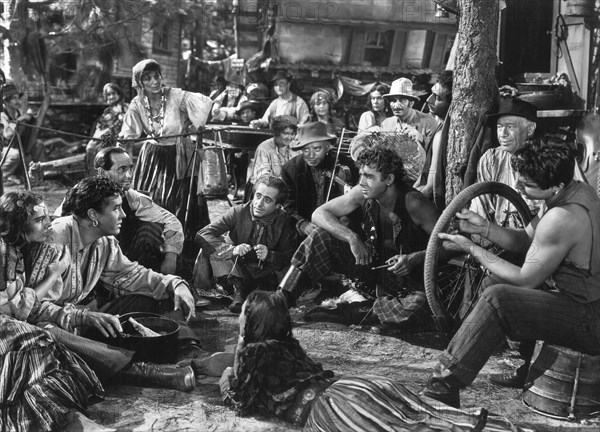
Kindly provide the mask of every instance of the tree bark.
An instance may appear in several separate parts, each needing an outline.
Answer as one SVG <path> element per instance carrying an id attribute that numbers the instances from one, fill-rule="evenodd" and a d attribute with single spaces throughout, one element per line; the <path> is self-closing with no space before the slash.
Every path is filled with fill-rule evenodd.
<path id="1" fill-rule="evenodd" d="M 466 169 L 469 153 L 477 137 L 477 125 L 483 115 L 491 109 L 498 97 L 498 88 L 495 75 L 497 60 L 496 52 L 498 20 L 498 0 L 458 0 L 459 14 L 458 42 L 455 62 L 452 106 L 449 113 L 451 122 L 450 127 L 447 151 L 446 204 L 450 202 L 463 188 L 463 175 Z"/>

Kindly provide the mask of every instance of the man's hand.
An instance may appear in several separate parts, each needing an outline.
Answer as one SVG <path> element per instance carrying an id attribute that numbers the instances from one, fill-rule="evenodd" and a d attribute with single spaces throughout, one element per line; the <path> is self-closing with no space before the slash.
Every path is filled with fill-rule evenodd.
<path id="1" fill-rule="evenodd" d="M 471 234 L 478 234 L 483 236 L 487 232 L 488 228 L 489 221 L 478 214 L 470 210 L 464 209 L 460 212 L 456 213 L 456 217 L 459 221 L 459 226 L 461 231 Z"/>
<path id="2" fill-rule="evenodd" d="M 188 287 L 185 283 L 181 282 L 175 287 L 174 292 L 174 310 L 182 309 L 185 314 L 185 310 L 181 307 L 184 305 L 188 309 L 188 313 L 186 317 L 186 321 L 194 317 L 195 317 L 195 302 L 193 297 Z"/>
<path id="3" fill-rule="evenodd" d="M 177 254 L 173 252 L 165 252 L 165 256 L 160 268 L 160 272 L 163 274 L 175 274 L 177 266 Z"/>
<path id="4" fill-rule="evenodd" d="M 262 261 L 266 259 L 268 255 L 269 251 L 266 245 L 259 244 L 253 247 L 256 253 L 258 259 Z"/>
<path id="5" fill-rule="evenodd" d="M 58 261 L 53 263 L 48 266 L 48 274 L 54 277 L 60 276 L 71 264 L 71 257 L 68 248 L 64 248 L 61 256 Z"/>
<path id="6" fill-rule="evenodd" d="M 465 252 L 470 253 L 471 249 L 476 244 L 466 237 L 462 235 L 456 235 L 443 233 L 439 233 L 437 238 L 444 240 L 443 247 L 448 250 L 457 251 L 461 251 Z"/>
<path id="7" fill-rule="evenodd" d="M 357 265 L 367 265 L 371 264 L 372 260 L 371 252 L 369 248 L 365 244 L 358 236 L 355 236 L 349 243 L 352 252 L 355 258 Z"/>
<path id="8" fill-rule="evenodd" d="M 307 221 L 302 222 L 300 226 L 301 231 L 304 235 L 309 236 L 317 227 L 315 224 L 310 221 L 306 220 Z"/>
<path id="9" fill-rule="evenodd" d="M 100 331 L 104 337 L 117 337 L 117 335 L 123 332 L 123 330 L 119 321 L 118 317 L 113 315 L 99 312 L 93 312 L 85 311 L 82 320 L 82 325 L 89 327 L 94 327 Z"/>
<path id="10" fill-rule="evenodd" d="M 245 255 L 252 250 L 252 247 L 246 243 L 235 246 L 232 252 L 233 256 L 243 256 Z"/>
<path id="11" fill-rule="evenodd" d="M 406 255 L 400 254 L 395 256 L 394 256 L 387 260 L 386 263 L 389 263 L 388 271 L 392 272 L 397 276 L 406 276 L 411 272 L 414 267 L 414 262 L 411 258 L 411 255 Z"/>

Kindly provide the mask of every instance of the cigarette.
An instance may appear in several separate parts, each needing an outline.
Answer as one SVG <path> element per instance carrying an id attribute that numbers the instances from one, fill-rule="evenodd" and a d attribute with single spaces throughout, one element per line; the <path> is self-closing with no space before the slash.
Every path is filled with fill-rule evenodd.
<path id="1" fill-rule="evenodd" d="M 371 270 L 375 270 L 389 267 L 392 264 L 384 264 L 379 266 L 373 267 L 372 266 Z"/>

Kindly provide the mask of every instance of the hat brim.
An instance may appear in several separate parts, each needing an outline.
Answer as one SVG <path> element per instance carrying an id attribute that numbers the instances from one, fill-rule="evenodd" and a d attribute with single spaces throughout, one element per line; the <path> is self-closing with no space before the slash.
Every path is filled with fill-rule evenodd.
<path id="1" fill-rule="evenodd" d="M 537 115 L 536 117 L 523 115 L 522 113 L 506 112 L 502 112 L 498 113 L 487 114 L 485 119 L 489 122 L 492 122 L 497 120 L 501 117 L 506 116 L 512 116 L 524 118 L 530 121 L 535 122 L 537 121 Z"/>
<path id="2" fill-rule="evenodd" d="M 384 100 L 386 98 L 398 97 L 402 97 L 413 100 L 414 101 L 418 101 L 420 100 L 418 96 L 414 95 L 404 94 L 387 94 L 383 95 Z"/>
<path id="3" fill-rule="evenodd" d="M 337 139 L 337 136 L 333 135 L 328 135 L 328 137 L 319 137 L 315 138 L 305 141 L 300 142 L 298 141 L 293 141 L 290 145 L 290 149 L 293 150 L 298 150 L 304 147 L 309 144 L 313 143 L 326 141 L 330 141 L 334 139 Z"/>

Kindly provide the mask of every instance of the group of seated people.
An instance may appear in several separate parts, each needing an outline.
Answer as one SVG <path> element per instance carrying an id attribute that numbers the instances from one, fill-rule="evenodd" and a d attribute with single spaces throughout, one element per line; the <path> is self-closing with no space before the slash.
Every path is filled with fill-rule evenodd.
<path id="1" fill-rule="evenodd" d="M 51 221 L 42 197 L 32 192 L 12 192 L 0 197 L 1 318 L 3 337 L 3 361 L 17 354 L 45 360 L 22 363 L 30 369 L 19 375 L 43 376 L 45 385 L 60 403 L 46 408 L 61 425 L 70 406 L 85 407 L 91 396 L 102 392 L 102 384 L 116 378 L 125 383 L 192 391 L 197 373 L 222 374 L 221 387 L 226 401 L 243 415 L 255 413 L 276 417 L 317 430 L 336 430 L 333 425 L 374 430 L 368 410 L 382 413 L 379 427 L 404 421 L 427 422 L 433 417 L 448 427 L 462 421 L 477 427 L 487 419 L 484 412 L 437 411 L 435 400 L 459 408 L 459 391 L 469 385 L 506 336 L 522 342 L 525 365 L 512 374 L 494 377 L 497 384 L 522 387 L 532 354 L 531 343 L 537 339 L 600 355 L 600 243 L 600 201 L 592 188 L 576 179 L 577 167 L 572 149 L 561 143 L 535 137 L 535 107 L 517 99 L 505 99 L 490 120 L 495 124 L 499 146 L 485 152 L 478 162 L 478 181 L 500 181 L 523 193 L 532 212 L 540 212 L 526 228 L 509 223 L 509 203 L 495 203 L 496 224 L 467 209 L 458 214 L 460 234 L 440 234 L 448 250 L 471 254 L 495 276 L 493 286 L 487 287 L 444 352 L 420 396 L 384 378 L 345 378 L 334 383 L 333 374 L 311 360 L 292 336 L 290 312 L 306 285 L 318 283 L 332 272 L 360 281 L 373 304 L 360 319 L 395 327 L 413 325 L 427 318 L 428 308 L 422 280 L 425 248 L 441 211 L 431 199 L 440 164 L 441 131 L 451 100 L 451 74 L 441 74 L 427 102 L 434 117 L 412 109 L 416 96 L 408 79 L 395 80 L 388 92 L 377 86 L 371 94 L 374 109 L 382 97 L 389 102 L 393 116 L 384 119 L 376 113 L 365 118 L 365 137 L 353 144 L 352 157 L 336 152 L 336 126 L 331 117 L 331 94 L 317 92 L 314 119 L 302 99 L 289 93 L 289 76 L 274 81 L 279 96 L 254 126 L 272 125 L 275 137 L 258 146 L 252 179 L 252 200 L 235 206 L 195 235 L 212 272 L 200 277 L 214 280 L 233 298 L 229 310 L 240 314 L 240 337 L 235 355 L 220 357 L 218 368 L 202 358 L 198 337 L 186 322 L 195 316 L 195 301 L 187 281 L 174 275 L 184 236 L 180 220 L 144 194 L 132 189 L 133 164 L 128 152 L 119 147 L 103 148 L 94 158 L 95 175 L 82 180 L 67 193 L 58 218 Z M 110 339 L 123 332 L 118 316 L 131 312 L 158 313 L 179 322 L 180 353 L 176 367 L 134 361 L 132 351 L 110 345 Z M 22 398 L 2 414 L 16 423 L 21 409 L 30 413 L 32 427 L 48 421 L 44 413 L 34 414 L 35 398 Z M 520 266 L 495 256 L 470 239 L 473 234 L 526 257 Z M 348 401 L 379 394 L 389 395 L 384 400 L 374 396 L 368 409 Z M 292 369 L 280 373 L 277 363 L 288 358 Z M 347 402 L 349 410 L 342 414 L 330 406 Z M 53 378 L 65 384 L 70 393 L 49 384 Z M 225 98 L 219 109 L 231 108 Z M 38 341 L 49 349 L 36 351 Z"/>

